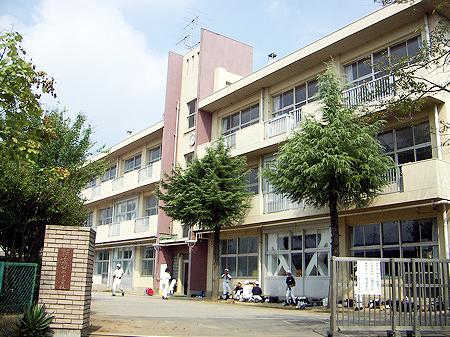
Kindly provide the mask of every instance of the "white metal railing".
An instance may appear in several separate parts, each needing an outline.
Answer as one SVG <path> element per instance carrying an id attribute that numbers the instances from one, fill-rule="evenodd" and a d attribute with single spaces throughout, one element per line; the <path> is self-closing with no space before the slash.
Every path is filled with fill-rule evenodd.
<path id="1" fill-rule="evenodd" d="M 264 194 L 264 213 L 270 213 L 284 211 L 288 210 L 302 207 L 304 203 L 296 203 L 291 201 L 287 196 L 271 192 Z"/>
<path id="2" fill-rule="evenodd" d="M 101 185 L 96 186 L 92 187 L 92 197 L 96 197 L 100 195 L 101 193 Z"/>
<path id="3" fill-rule="evenodd" d="M 140 182 L 148 179 L 152 177 L 153 166 L 154 165 L 150 164 L 145 167 L 138 170 L 138 181 Z"/>
<path id="4" fill-rule="evenodd" d="M 135 219 L 134 232 L 137 233 L 149 231 L 150 216 L 145 216 L 147 217 L 137 218 Z"/>
<path id="5" fill-rule="evenodd" d="M 376 79 L 369 82 L 364 83 L 343 91 L 343 99 L 345 103 L 348 107 L 352 107 L 360 105 L 367 102 L 378 100 L 391 96 L 395 93 L 395 83 L 393 75 L 387 75 Z"/>
<path id="6" fill-rule="evenodd" d="M 123 187 L 124 183 L 124 179 L 123 177 L 124 176 L 113 179 L 112 184 L 112 191 L 117 190 Z"/>
<path id="7" fill-rule="evenodd" d="M 391 193 L 402 192 L 403 190 L 403 178 L 402 174 L 401 167 L 395 167 L 388 170 L 389 171 L 385 174 L 385 178 L 387 182 L 387 183 L 382 189 L 379 194 L 387 194 Z"/>
<path id="8" fill-rule="evenodd" d="M 231 148 L 235 148 L 236 146 L 236 134 L 235 132 L 227 135 L 225 135 L 223 137 L 224 143 L 227 147 Z"/>
<path id="9" fill-rule="evenodd" d="M 118 236 L 120 235 L 120 224 L 121 223 L 118 222 L 110 224 L 109 229 L 109 234 L 108 232 L 109 237 Z"/>
<path id="10" fill-rule="evenodd" d="M 265 127 L 265 138 L 268 139 L 291 131 L 298 127 L 301 122 L 301 108 L 297 108 L 289 112 L 289 113 L 278 116 L 269 120 L 264 123 Z"/>

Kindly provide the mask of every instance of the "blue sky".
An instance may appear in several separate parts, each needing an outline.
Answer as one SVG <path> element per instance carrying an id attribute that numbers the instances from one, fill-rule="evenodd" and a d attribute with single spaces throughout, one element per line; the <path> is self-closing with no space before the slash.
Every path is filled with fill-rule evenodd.
<path id="1" fill-rule="evenodd" d="M 203 27 L 254 46 L 254 71 L 260 68 L 267 62 L 267 54 L 273 52 L 282 57 L 379 8 L 372 0 L 324 0 L 320 1 L 278 0 L 219 1 L 215 0 L 67 0 L 0 0 L 0 30 L 17 30 L 24 35 L 24 44 L 36 65 L 55 77 L 58 100 L 46 103 L 66 107 L 72 116 L 79 112 L 85 113 L 95 130 L 94 139 L 98 145 L 111 146 L 125 138 L 128 130 L 136 132 L 162 119 L 166 77 L 166 60 L 168 51 L 186 52 L 181 45 L 175 45 L 186 34 L 183 29 L 192 18 L 199 14 L 199 27 Z"/>

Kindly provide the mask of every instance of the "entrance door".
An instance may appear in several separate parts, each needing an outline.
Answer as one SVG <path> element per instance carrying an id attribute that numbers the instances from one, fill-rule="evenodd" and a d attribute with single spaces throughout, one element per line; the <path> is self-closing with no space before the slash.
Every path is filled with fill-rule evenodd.
<path id="1" fill-rule="evenodd" d="M 126 247 L 124 248 L 117 248 L 113 250 L 113 262 L 111 268 L 115 271 L 117 264 L 121 264 L 122 268 L 125 272 L 122 278 L 121 287 L 128 289 L 132 288 L 133 268 L 133 262 L 134 258 L 133 249 L 130 247 Z"/>
<path id="2" fill-rule="evenodd" d="M 183 289 L 184 295 L 187 295 L 188 289 L 188 280 L 189 266 L 189 262 L 188 260 L 184 260 L 183 267 Z"/>

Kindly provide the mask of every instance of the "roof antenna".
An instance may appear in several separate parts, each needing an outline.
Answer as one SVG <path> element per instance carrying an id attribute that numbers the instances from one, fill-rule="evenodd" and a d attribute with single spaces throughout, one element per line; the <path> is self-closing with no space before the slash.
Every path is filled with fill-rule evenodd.
<path id="1" fill-rule="evenodd" d="M 199 21 L 199 13 L 197 12 L 194 18 L 190 20 L 188 24 L 183 28 L 184 33 L 184 37 L 177 42 L 176 45 L 183 43 L 185 49 L 191 50 L 196 47 L 199 43 L 199 41 L 192 41 L 195 37 L 196 29 L 198 25 Z"/>

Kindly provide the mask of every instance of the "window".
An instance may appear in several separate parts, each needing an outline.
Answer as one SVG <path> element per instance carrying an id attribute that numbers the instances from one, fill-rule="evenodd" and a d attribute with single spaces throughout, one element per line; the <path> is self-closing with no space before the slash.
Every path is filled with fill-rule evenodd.
<path id="1" fill-rule="evenodd" d="M 145 197 L 145 216 L 147 216 L 156 215 L 158 212 L 158 198 L 155 196 Z"/>
<path id="2" fill-rule="evenodd" d="M 87 181 L 85 188 L 91 188 L 97 186 L 97 178 L 92 178 L 88 183 Z"/>
<path id="3" fill-rule="evenodd" d="M 114 269 L 117 264 L 121 264 L 122 268 L 124 272 L 124 277 L 128 276 L 128 277 L 132 276 L 133 270 L 133 249 L 131 248 L 117 248 L 113 250 L 113 263 Z"/>
<path id="4" fill-rule="evenodd" d="M 437 227 L 435 218 L 424 219 L 393 221 L 367 225 L 360 225 L 352 227 L 352 246 L 351 251 L 353 256 L 364 257 L 379 257 L 390 258 L 394 257 L 411 258 L 432 258 L 438 256 L 437 251 L 438 246 L 437 235 Z"/>
<path id="5" fill-rule="evenodd" d="M 255 104 L 255 105 L 223 118 L 222 121 L 222 134 L 227 135 L 233 133 L 238 130 L 249 126 L 259 122 L 259 104 Z"/>
<path id="6" fill-rule="evenodd" d="M 194 152 L 189 152 L 191 153 L 185 154 L 184 158 L 185 157 L 186 166 L 189 166 L 193 160 L 194 158 Z"/>
<path id="7" fill-rule="evenodd" d="M 120 202 L 115 205 L 115 218 L 116 222 L 121 222 L 131 220 L 136 218 L 137 210 L 137 199 L 131 199 L 126 201 Z"/>
<path id="8" fill-rule="evenodd" d="M 141 168 L 141 154 L 139 154 L 129 159 L 125 160 L 125 168 L 124 172 L 126 173 L 131 171 L 136 170 Z"/>
<path id="9" fill-rule="evenodd" d="M 108 276 L 109 262 L 109 251 L 107 250 L 101 250 L 96 252 L 95 273 L 97 275 L 102 275 L 102 281 L 103 283 L 103 279 L 107 280 Z"/>
<path id="10" fill-rule="evenodd" d="M 316 95 L 318 91 L 318 81 L 315 79 L 304 83 L 292 89 L 290 89 L 278 95 L 272 97 L 272 114 L 275 116 L 279 116 L 290 112 L 295 109 L 297 109 L 306 104 L 312 102 L 317 99 Z"/>
<path id="11" fill-rule="evenodd" d="M 154 250 L 153 246 L 145 246 L 147 247 L 142 247 L 142 252 L 141 250 L 142 257 L 141 276 L 151 276 L 153 275 L 154 263 L 154 258 L 155 260 L 154 254 Z"/>
<path id="12" fill-rule="evenodd" d="M 95 228 L 93 218 L 94 220 L 94 213 L 91 211 L 90 211 L 87 218 L 86 222 L 86 226 L 88 227 Z"/>
<path id="13" fill-rule="evenodd" d="M 115 178 L 116 177 L 117 167 L 118 166 L 114 165 L 110 167 L 109 167 L 104 174 L 102 178 L 102 182 L 104 182 Z"/>
<path id="14" fill-rule="evenodd" d="M 148 164 L 150 164 L 157 161 L 161 160 L 161 145 L 155 148 L 151 149 L 148 150 Z"/>
<path id="15" fill-rule="evenodd" d="M 410 126 L 385 132 L 378 135 L 378 139 L 383 147 L 384 151 L 387 155 L 391 156 L 397 165 L 401 165 L 410 162 L 419 161 L 432 158 L 431 139 L 429 126 L 429 122 L 427 121 L 414 126 Z"/>
<path id="16" fill-rule="evenodd" d="M 221 240 L 221 270 L 228 268 L 232 276 L 236 275 L 238 277 L 256 277 L 258 272 L 258 241 L 256 237 L 244 237 L 244 238 Z"/>
<path id="17" fill-rule="evenodd" d="M 100 212 L 99 210 L 100 215 L 98 221 L 98 226 L 110 224 L 114 221 L 112 221 L 113 217 L 113 208 L 111 207 L 106 207 L 108 208 L 100 209 Z"/>
<path id="18" fill-rule="evenodd" d="M 360 59 L 344 67 L 347 81 L 351 86 L 356 86 L 383 76 L 388 75 L 386 70 L 389 62 L 392 64 L 408 64 L 414 61 L 414 57 L 419 53 L 421 40 L 420 36 L 416 36 L 400 43 L 382 50 Z"/>
<path id="19" fill-rule="evenodd" d="M 187 103 L 188 109 L 188 118 L 187 116 L 188 122 L 188 128 L 192 128 L 196 126 L 196 122 L 197 104 L 197 99 L 195 99 Z"/>
<path id="20" fill-rule="evenodd" d="M 245 177 L 248 191 L 253 194 L 258 194 L 259 192 L 259 182 L 258 171 L 258 167 L 252 167 L 254 168 L 250 168 L 248 173 Z"/>
<path id="21" fill-rule="evenodd" d="M 268 276 L 285 276 L 287 270 L 291 270 L 294 277 L 311 276 L 328 276 L 329 260 L 329 252 L 331 244 L 331 236 L 329 228 L 320 230 L 306 230 L 295 232 L 266 234 L 266 263 Z"/>

